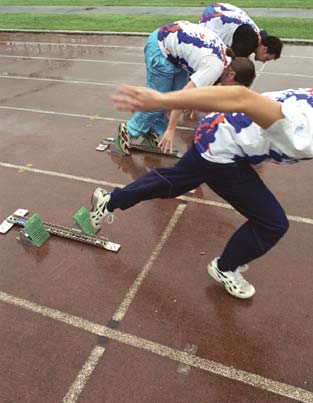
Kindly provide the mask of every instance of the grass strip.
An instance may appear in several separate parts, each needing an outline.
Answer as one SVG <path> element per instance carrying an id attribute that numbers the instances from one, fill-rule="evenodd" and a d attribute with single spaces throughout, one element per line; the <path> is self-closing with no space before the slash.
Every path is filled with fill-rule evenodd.
<path id="1" fill-rule="evenodd" d="M 194 16 L 183 15 L 177 16 L 150 16 L 133 16 L 130 19 L 128 15 L 110 14 L 95 14 L 91 15 L 79 14 L 55 14 L 19 13 L 17 14 L 0 14 L 0 28 L 6 29 L 63 30 L 102 31 L 151 32 L 160 27 L 176 20 L 185 19 L 193 22 L 197 22 L 198 18 Z M 273 35 L 284 38 L 313 39 L 312 21 L 308 19 L 276 18 L 271 18 L 259 17 L 254 19 L 258 25 Z"/>
<path id="2" fill-rule="evenodd" d="M 18 6 L 16 5 L 24 6 L 151 6 L 188 7 L 201 7 L 205 8 L 211 2 L 199 0 L 172 0 L 169 5 L 168 0 L 143 0 L 0 0 L 0 6 Z M 312 0 L 286 0 L 282 1 L 274 0 L 258 0 L 257 2 L 254 0 L 231 0 L 232 4 L 240 7 L 274 8 L 306 8 L 313 9 L 313 4 Z"/>

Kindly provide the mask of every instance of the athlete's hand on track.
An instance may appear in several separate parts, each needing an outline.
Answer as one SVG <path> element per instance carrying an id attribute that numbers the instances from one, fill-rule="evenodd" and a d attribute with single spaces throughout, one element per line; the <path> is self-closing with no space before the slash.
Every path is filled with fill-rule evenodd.
<path id="1" fill-rule="evenodd" d="M 175 133 L 175 129 L 170 129 L 168 128 L 165 132 L 158 144 L 161 149 L 164 153 L 167 153 L 169 151 L 171 154 L 173 151 L 173 140 Z"/>

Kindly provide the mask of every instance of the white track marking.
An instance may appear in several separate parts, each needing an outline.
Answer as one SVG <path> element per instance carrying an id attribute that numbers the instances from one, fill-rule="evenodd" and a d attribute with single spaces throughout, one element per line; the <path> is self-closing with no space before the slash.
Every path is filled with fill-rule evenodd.
<path id="1" fill-rule="evenodd" d="M 83 389 L 95 368 L 98 362 L 102 356 L 105 350 L 106 349 L 100 346 L 93 347 L 93 349 L 89 357 L 82 368 L 61 403 L 75 403 L 78 399 Z"/>
<path id="2" fill-rule="evenodd" d="M 280 57 L 282 58 L 280 59 L 287 58 L 303 59 L 309 59 L 313 60 L 313 57 L 311 56 L 302 56 L 298 55 L 300 56 L 294 55 L 284 55 Z"/>
<path id="3" fill-rule="evenodd" d="M 287 73 L 277 72 L 279 73 L 273 72 L 267 72 L 263 71 L 265 72 L 260 72 L 260 74 L 265 75 L 279 76 L 294 77 L 300 77 L 312 79 L 313 77 L 313 75 L 300 74 L 294 73 Z M 309 87 L 309 82 L 308 85 Z"/>
<path id="4" fill-rule="evenodd" d="M 0 74 L 0 78 L 9 79 L 25 80 L 40 81 L 58 82 L 63 83 L 69 84 L 90 85 L 103 86 L 116 87 L 120 85 L 122 84 L 116 84 L 101 82 L 86 81 L 76 80 L 56 79 L 52 78 L 28 77 L 30 76 L 20 76 L 6 75 Z"/>
<path id="5" fill-rule="evenodd" d="M 80 118 L 96 120 L 103 120 L 105 121 L 120 122 L 124 120 L 120 118 L 113 118 L 103 117 L 96 115 L 89 115 L 79 114 L 65 113 L 54 111 L 36 109 L 28 108 L 15 107 L 5 106 L 1 106 L 0 104 L 0 109 L 26 112 L 34 113 L 47 114 L 59 116 L 63 116 L 70 117 Z M 185 126 L 177 126 L 177 130 L 178 129 L 185 131 L 194 131 L 194 128 L 190 128 Z"/>
<path id="6" fill-rule="evenodd" d="M 21 170 L 40 174 L 72 180 L 102 185 L 109 187 L 122 187 L 127 186 L 123 184 L 119 184 L 101 180 L 67 174 L 62 173 L 54 171 L 41 170 L 36 168 L 28 167 L 21 165 L 12 164 L 4 162 L 0 162 L 0 167 L 5 168 Z M 203 199 L 182 195 L 184 196 L 178 196 L 177 199 L 204 205 L 208 205 L 225 209 L 234 210 L 233 207 L 226 203 L 218 202 L 210 200 Z M 291 215 L 287 215 L 288 219 L 294 222 L 308 224 L 313 225 L 313 219 L 304 217 Z"/>
<path id="7" fill-rule="evenodd" d="M 253 82 L 253 85 L 255 85 L 255 84 L 260 77 L 261 74 L 265 67 L 265 63 L 263 63 L 260 68 L 256 73 L 256 77 Z"/>
<path id="8" fill-rule="evenodd" d="M 65 179 L 73 180 L 78 181 L 90 183 L 112 187 L 122 187 L 125 186 L 120 184 L 116 184 L 109 182 L 90 178 L 86 177 L 82 177 L 68 174 L 59 173 L 59 172 L 43 170 L 24 166 L 16 165 L 5 163 L 0 163 L 0 167 L 6 168 L 10 168 L 27 171 L 55 177 L 59 177 Z"/>
<path id="9" fill-rule="evenodd" d="M 0 291 L 0 301 L 16 306 L 52 319 L 97 335 L 103 336 L 129 346 L 135 347 L 189 366 L 236 381 L 282 396 L 304 403 L 313 403 L 313 393 L 304 389 L 264 377 L 253 373 L 227 366 L 221 363 L 207 359 L 182 351 L 142 338 L 95 323 L 64 312 L 34 303 L 21 298 L 15 297 L 7 293 Z"/>
<path id="10" fill-rule="evenodd" d="M 185 210 L 187 206 L 186 204 L 179 204 L 176 209 L 167 226 L 162 235 L 160 240 L 142 271 L 139 274 L 132 285 L 129 289 L 125 297 L 117 310 L 113 316 L 113 320 L 120 321 L 124 318 L 142 283 L 152 268 L 153 264 L 160 254 L 166 242 L 172 233 L 178 221 L 182 215 Z"/>
<path id="11" fill-rule="evenodd" d="M 89 45 L 91 44 L 83 44 L 69 43 L 39 42 L 35 42 L 13 41 L 0 41 L 0 44 L 4 44 L 7 46 L 21 46 L 21 45 L 41 47 L 43 46 L 52 47 L 59 47 L 63 49 L 67 47 L 77 47 L 98 48 L 102 48 L 123 49 L 138 49 L 143 50 L 145 46 L 137 46 L 117 45 L 113 45 L 95 44 Z"/>

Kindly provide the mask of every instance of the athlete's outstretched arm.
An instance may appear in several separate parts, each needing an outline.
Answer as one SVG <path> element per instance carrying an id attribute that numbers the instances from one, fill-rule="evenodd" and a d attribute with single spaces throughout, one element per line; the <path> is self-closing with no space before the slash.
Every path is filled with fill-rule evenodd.
<path id="1" fill-rule="evenodd" d="M 112 96 L 116 109 L 133 111 L 148 111 L 158 109 L 162 109 L 166 110 L 173 109 L 192 109 L 207 112 L 239 112 L 247 114 L 252 120 L 260 126 L 265 129 L 284 117 L 281 110 L 281 106 L 278 102 L 239 85 L 229 86 L 213 86 L 163 93 L 148 88 L 131 86 L 124 85 L 118 89 L 117 95 Z"/>

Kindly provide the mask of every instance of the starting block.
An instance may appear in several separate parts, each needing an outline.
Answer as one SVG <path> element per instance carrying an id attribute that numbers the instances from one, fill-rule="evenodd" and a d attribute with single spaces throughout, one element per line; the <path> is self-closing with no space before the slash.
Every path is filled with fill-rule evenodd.
<path id="1" fill-rule="evenodd" d="M 27 219 L 23 218 L 28 214 L 28 210 L 22 209 L 18 209 L 1 224 L 0 225 L 0 233 L 6 233 L 12 228 L 15 223 L 23 225 L 25 231 L 21 231 L 17 239 L 23 242 L 34 245 L 38 247 L 42 246 L 47 240 L 50 236 L 50 234 L 45 228 L 37 213 L 31 217 Z M 16 222 L 12 222 L 11 218 L 15 217 Z"/>
<path id="2" fill-rule="evenodd" d="M 23 226 L 23 229 L 17 237 L 20 242 L 40 247 L 53 235 L 81 242 L 111 251 L 116 252 L 120 249 L 121 245 L 116 243 L 111 242 L 108 238 L 94 235 L 99 231 L 92 227 L 89 221 L 89 213 L 86 208 L 82 208 L 74 215 L 73 219 L 79 224 L 82 229 L 72 228 L 50 223 L 44 222 L 40 219 L 39 215 L 35 213 L 32 217 L 27 218 L 28 210 L 22 209 L 17 210 L 0 224 L 0 233 L 5 234 L 15 225 Z"/>
<path id="3" fill-rule="evenodd" d="M 156 154 L 169 157 L 180 158 L 184 155 L 180 152 L 174 149 L 172 153 L 165 153 L 158 147 L 151 146 L 144 137 L 143 139 L 139 138 L 138 140 L 133 140 L 130 145 L 130 150 L 132 150 L 150 153 Z M 101 141 L 101 143 L 97 146 L 96 151 L 103 151 L 107 150 L 112 147 L 112 151 L 117 154 L 122 155 L 118 148 L 116 147 L 115 143 L 114 138 L 109 137 Z"/>

